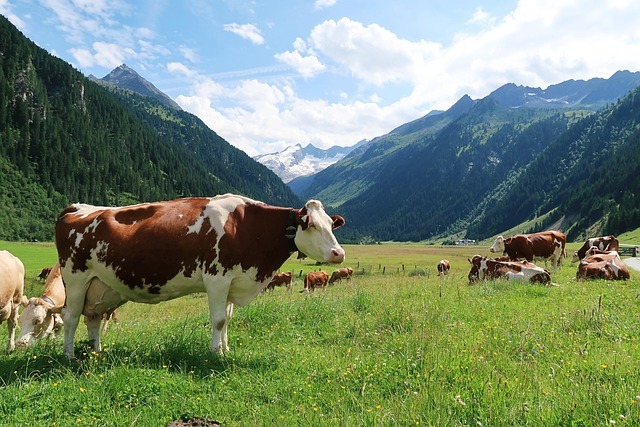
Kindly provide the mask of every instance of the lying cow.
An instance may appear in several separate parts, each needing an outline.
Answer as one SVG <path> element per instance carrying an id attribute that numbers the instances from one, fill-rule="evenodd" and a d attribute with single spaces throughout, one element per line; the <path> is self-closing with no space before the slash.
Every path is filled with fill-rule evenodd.
<path id="1" fill-rule="evenodd" d="M 281 273 L 277 273 L 269 283 L 265 289 L 272 292 L 276 286 L 280 287 L 281 286 L 286 286 L 287 291 L 292 291 L 292 272 L 283 272 Z"/>
<path id="2" fill-rule="evenodd" d="M 343 267 L 332 272 L 331 276 L 328 283 L 332 286 L 337 281 L 341 282 L 344 277 L 348 282 L 352 280 L 353 270 L 352 268 L 347 267 Z"/>
<path id="3" fill-rule="evenodd" d="M 20 304 L 26 300 L 24 293 L 24 287 L 25 269 L 22 261 L 8 251 L 2 250 L 0 253 L 0 324 L 6 320 L 8 328 L 8 339 L 7 350 L 12 352 L 15 348 L 15 330 L 19 316 L 18 312 Z"/>
<path id="4" fill-rule="evenodd" d="M 56 263 L 47 278 L 45 284 L 45 288 L 41 297 L 33 297 L 23 301 L 24 309 L 19 318 L 21 327 L 20 335 L 15 344 L 19 347 L 24 347 L 32 345 L 40 339 L 55 335 L 63 327 L 63 321 L 60 314 L 65 302 L 65 289 L 60 270 L 60 265 Z M 90 320 L 92 316 L 104 318 L 101 332 L 106 332 L 109 320 L 115 315 L 115 309 L 104 313 L 89 304 L 90 300 L 99 300 L 99 296 L 93 296 L 100 287 L 96 287 L 92 282 L 87 292 L 88 297 L 83 312 L 86 322 Z"/>
<path id="5" fill-rule="evenodd" d="M 608 251 L 600 250 L 594 246 L 585 253 L 585 257 L 580 261 L 576 275 L 577 280 L 590 279 L 621 280 L 626 280 L 630 279 L 630 274 L 628 268 L 622 261 L 617 251 Z"/>
<path id="6" fill-rule="evenodd" d="M 83 204 L 73 204 L 61 212 L 55 225 L 55 240 L 62 274 L 66 287 L 66 305 L 62 312 L 64 323 L 64 352 L 70 359 L 74 357 L 74 336 L 88 296 L 87 289 L 95 286 L 102 291 L 91 304 L 107 313 L 128 301 L 153 304 L 198 292 L 207 292 L 212 332 L 211 350 L 221 354 L 229 350 L 227 329 L 235 305 L 245 306 L 259 295 L 285 261 L 296 251 L 321 262 L 339 264 L 345 260 L 345 252 L 337 241 L 332 231 L 346 223 L 341 216 L 328 216 L 319 200 L 309 200 L 302 209 L 275 207 L 237 195 L 227 194 L 210 198 L 198 197 L 112 208 L 99 207 Z M 100 350 L 100 318 L 93 318 L 87 322 L 88 337 L 96 351 Z"/>
<path id="7" fill-rule="evenodd" d="M 437 266 L 438 274 L 440 277 L 444 277 L 449 274 L 450 270 L 450 263 L 447 259 L 444 259 L 440 260 Z"/>
<path id="8" fill-rule="evenodd" d="M 328 285 L 329 276 L 326 271 L 320 271 L 316 272 L 311 272 L 306 275 L 304 281 L 304 289 L 299 292 L 310 293 L 315 292 L 315 288 L 319 288 L 322 287 L 323 289 Z"/>
<path id="9" fill-rule="evenodd" d="M 598 237 L 587 239 L 583 245 L 578 251 L 574 252 L 572 259 L 572 263 L 577 262 L 587 256 L 587 251 L 593 247 L 595 247 L 600 250 L 611 251 L 619 251 L 619 241 L 615 236 L 611 235 L 604 237 Z"/>
<path id="10" fill-rule="evenodd" d="M 548 284 L 551 279 L 548 271 L 528 261 L 519 262 L 515 261 L 499 261 L 478 255 L 476 255 L 468 260 L 471 265 L 471 269 L 468 276 L 470 284 L 482 280 L 493 280 L 502 278 L 514 281 Z"/>
<path id="11" fill-rule="evenodd" d="M 522 259 L 532 262 L 536 258 L 541 258 L 545 260 L 551 259 L 554 271 L 560 263 L 561 257 L 566 256 L 565 248 L 566 242 L 566 238 L 565 234 L 559 231 L 545 231 L 543 232 L 528 234 L 521 234 L 506 238 L 499 235 L 490 249 L 491 253 L 500 253 L 508 255 L 513 262 Z"/>

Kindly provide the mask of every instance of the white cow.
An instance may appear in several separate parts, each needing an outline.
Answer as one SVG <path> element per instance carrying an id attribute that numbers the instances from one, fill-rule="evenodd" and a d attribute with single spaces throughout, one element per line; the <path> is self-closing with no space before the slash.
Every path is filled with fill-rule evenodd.
<path id="1" fill-rule="evenodd" d="M 66 295 L 59 264 L 55 263 L 46 279 L 45 288 L 41 297 L 34 297 L 23 301 L 24 309 L 19 318 L 21 328 L 19 337 L 15 346 L 22 347 L 33 345 L 39 339 L 54 335 L 63 327 L 63 321 L 60 315 L 65 303 Z M 104 313 L 97 313 L 90 305 L 86 304 L 83 312 L 86 322 L 87 316 L 100 316 Z M 108 323 L 114 312 L 109 310 L 104 316 L 104 322 L 102 328 L 102 332 L 106 331 Z M 97 287 L 90 287 L 91 294 L 87 301 L 97 299 L 92 296 Z"/>
<path id="2" fill-rule="evenodd" d="M 19 313 L 18 312 L 20 304 L 27 299 L 23 294 L 24 290 L 24 285 L 25 269 L 23 263 L 16 257 L 9 252 L 4 250 L 0 252 L 0 323 L 6 320 L 8 327 L 8 341 L 7 350 L 12 352 L 15 348 L 15 329 L 18 322 Z"/>

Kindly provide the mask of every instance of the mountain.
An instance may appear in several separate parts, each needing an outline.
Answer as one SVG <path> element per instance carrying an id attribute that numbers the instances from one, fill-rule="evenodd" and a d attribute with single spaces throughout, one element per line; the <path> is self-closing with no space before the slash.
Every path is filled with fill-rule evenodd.
<path id="1" fill-rule="evenodd" d="M 0 16 L 0 181 L 0 240 L 52 240 L 54 221 L 60 211 L 70 203 L 80 202 L 103 205 L 119 205 L 186 196 L 205 196 L 230 192 L 242 194 L 268 203 L 289 206 L 301 206 L 301 201 L 275 174 L 223 139 L 192 114 L 169 107 L 154 98 L 116 87 L 99 85 L 63 61 L 51 55 L 26 38 L 4 17 Z"/>
<path id="2" fill-rule="evenodd" d="M 101 79 L 95 78 L 93 75 L 88 77 L 99 84 L 110 86 L 110 85 L 156 99 L 164 105 L 176 110 L 182 110 L 180 106 L 170 97 L 158 89 L 151 83 L 138 74 L 136 71 L 124 64 L 123 63 Z"/>
<path id="3" fill-rule="evenodd" d="M 618 152 L 633 140 L 640 110 L 626 99 L 637 96 L 637 89 L 622 100 L 630 88 L 640 85 L 640 73 L 621 71 L 608 78 L 566 82 L 541 90 L 507 84 L 479 101 L 464 97 L 447 111 L 431 113 L 370 141 L 363 151 L 345 158 L 314 176 L 303 196 L 319 198 L 352 221 L 343 234 L 348 239 L 416 241 L 453 234 L 480 240 L 529 220 L 535 220 L 538 227 L 550 226 L 549 220 L 558 221 L 575 239 L 589 232 L 606 232 L 612 228 L 614 212 L 622 202 L 620 194 L 627 194 L 626 202 L 628 206 L 636 197 L 625 186 L 633 188 L 634 176 L 619 173 L 630 180 L 606 191 L 609 195 L 604 201 L 598 197 L 603 191 L 586 196 L 580 192 L 582 188 L 591 188 L 595 179 L 584 172 L 598 170 L 609 157 L 617 158 Z M 624 116 L 625 120 L 614 120 L 599 134 L 588 134 L 611 118 Z M 624 212 L 617 211 L 621 222 L 631 223 Z M 564 207 L 568 200 L 575 200 L 571 209 Z M 592 207 L 582 204 L 580 200 L 590 200 Z M 597 179 L 602 187 L 606 181 L 606 177 Z M 631 217 L 635 209 L 625 210 Z M 597 160 L 590 165 L 586 159 Z"/>
<path id="4" fill-rule="evenodd" d="M 351 147 L 344 147 L 334 146 L 327 149 L 320 149 L 310 144 L 304 147 L 299 144 L 292 146 L 286 148 L 280 152 L 254 156 L 253 159 L 266 166 L 274 172 L 286 183 L 291 181 L 296 178 L 314 174 L 337 162 L 348 154 L 354 149 L 367 142 L 362 141 Z"/>

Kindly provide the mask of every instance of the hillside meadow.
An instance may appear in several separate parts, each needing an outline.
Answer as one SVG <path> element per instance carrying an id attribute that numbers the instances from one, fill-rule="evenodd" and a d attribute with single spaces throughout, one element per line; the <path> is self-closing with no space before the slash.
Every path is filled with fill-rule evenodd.
<path id="1" fill-rule="evenodd" d="M 229 329 L 230 353 L 222 358 L 209 352 L 212 332 L 204 293 L 154 305 L 126 304 L 119 309 L 119 323 L 111 323 L 99 355 L 91 351 L 86 342 L 86 328 L 81 324 L 75 337 L 78 360 L 68 361 L 62 354 L 62 338 L 48 340 L 26 350 L 6 355 L 7 326 L 0 327 L 0 426 L 164 426 L 173 420 L 204 416 L 227 426 L 267 425 L 306 426 L 585 426 L 604 425 L 631 426 L 640 424 L 640 272 L 632 272 L 632 280 L 625 282 L 575 282 L 576 267 L 567 260 L 553 276 L 554 287 L 493 281 L 467 286 L 468 256 L 489 253 L 487 246 L 442 247 L 413 244 L 387 244 L 366 246 L 347 246 L 347 263 L 357 271 L 351 283 L 344 281 L 308 297 L 301 293 L 302 283 L 298 278 L 291 293 L 282 288 L 262 295 L 246 307 L 237 307 Z M 55 248 L 50 244 L 0 243 L 0 247 L 22 258 L 27 268 L 27 295 L 39 295 L 44 284 L 36 275 L 55 261 Z M 333 268 L 291 258 L 283 267 L 297 276 L 322 267 L 331 273 Z M 435 266 L 442 257 L 452 261 L 452 274 L 444 280 L 437 277 Z M 579 246 L 569 245 L 569 253 Z"/>

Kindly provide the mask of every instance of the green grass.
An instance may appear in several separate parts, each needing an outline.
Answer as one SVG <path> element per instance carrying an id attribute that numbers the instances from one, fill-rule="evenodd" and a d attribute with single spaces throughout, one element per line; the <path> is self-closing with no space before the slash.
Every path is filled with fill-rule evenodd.
<path id="1" fill-rule="evenodd" d="M 81 324 L 76 335 L 77 362 L 65 360 L 60 339 L 46 341 L 29 350 L 0 355 L 0 425 L 59 426 L 161 426 L 181 417 L 211 417 L 226 426 L 264 425 L 393 426 L 549 426 L 638 425 L 640 421 L 640 272 L 627 282 L 575 282 L 575 266 L 566 261 L 552 279 L 561 286 L 545 287 L 496 281 L 467 286 L 468 258 L 476 253 L 489 254 L 486 247 L 465 248 L 399 245 L 347 246 L 348 266 L 365 270 L 349 284 L 345 282 L 306 298 L 298 281 L 292 294 L 281 288 L 261 296 L 246 307 L 236 308 L 229 332 L 231 351 L 225 358 L 210 354 L 211 331 L 205 295 L 194 295 L 156 305 L 125 304 L 120 310 L 120 322 L 112 325 L 103 340 L 104 352 L 95 355 L 83 342 L 87 331 Z M 444 281 L 435 276 L 435 264 L 443 257 L 452 260 L 452 274 Z M 282 270 L 307 271 L 324 267 L 291 259 Z M 31 256 L 44 265 L 49 264 L 50 247 L 38 247 Z M 7 328 L 0 329 L 0 346 L 4 346 Z M 428 275 L 411 275 L 415 269 L 430 271 Z"/>

